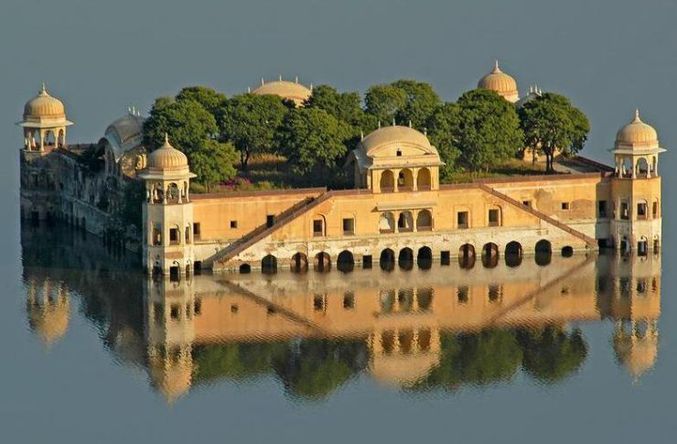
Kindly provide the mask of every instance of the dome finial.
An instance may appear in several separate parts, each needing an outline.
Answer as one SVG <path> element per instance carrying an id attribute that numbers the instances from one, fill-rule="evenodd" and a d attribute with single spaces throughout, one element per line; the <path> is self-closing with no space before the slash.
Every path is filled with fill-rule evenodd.
<path id="1" fill-rule="evenodd" d="M 499 62 L 497 58 L 495 61 L 495 64 L 492 72 L 495 73 L 500 73 L 501 71 L 499 67 Z"/>
<path id="2" fill-rule="evenodd" d="M 165 145 L 169 145 L 169 141 L 168 134 L 166 131 L 164 134 L 164 143 Z"/>
<path id="3" fill-rule="evenodd" d="M 47 95 L 46 85 L 44 81 L 43 81 L 41 85 L 40 95 Z"/>
<path id="4" fill-rule="evenodd" d="M 278 80 L 279 78 L 279 81 L 282 81 L 282 76 L 280 73 Z"/>
<path id="5" fill-rule="evenodd" d="M 641 122 L 640 114 L 639 109 L 640 108 L 636 108 L 634 117 L 633 122 Z"/>

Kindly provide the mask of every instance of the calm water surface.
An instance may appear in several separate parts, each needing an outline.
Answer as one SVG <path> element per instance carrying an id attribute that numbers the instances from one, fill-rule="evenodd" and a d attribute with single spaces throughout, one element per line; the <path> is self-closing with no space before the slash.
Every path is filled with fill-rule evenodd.
<path id="1" fill-rule="evenodd" d="M 416 442 L 513 443 L 609 443 L 672 442 L 677 428 L 677 337 L 675 227 L 677 217 L 671 193 L 676 187 L 675 79 L 677 75 L 677 3 L 668 0 L 472 1 L 345 0 L 338 2 L 307 0 L 153 1 L 3 0 L 0 15 L 0 51 L 4 62 L 0 77 L 0 134 L 4 156 L 0 166 L 0 279 L 3 285 L 0 334 L 0 442 L 181 443 L 226 441 L 237 443 L 407 443 Z M 663 257 L 623 262 L 615 258 L 553 258 L 550 266 L 538 267 L 527 257 L 519 267 L 463 270 L 456 264 L 386 273 L 378 269 L 298 275 L 198 276 L 177 285 L 149 286 L 129 258 L 111 257 L 96 240 L 54 229 L 20 230 L 18 214 L 18 158 L 22 137 L 17 126 L 25 101 L 36 93 L 41 81 L 67 104 L 72 142 L 96 142 L 108 125 L 132 105 L 147 111 L 155 97 L 173 94 L 184 85 L 207 84 L 232 95 L 278 75 L 352 91 L 404 77 L 430 81 L 445 100 L 454 100 L 489 70 L 495 58 L 518 80 L 522 94 L 532 84 L 567 95 L 588 114 L 593 128 L 584 155 L 609 163 L 615 132 L 639 106 L 645 119 L 657 128 L 665 152 L 659 168 L 663 176 Z M 639 337 L 627 336 L 633 320 Z"/>

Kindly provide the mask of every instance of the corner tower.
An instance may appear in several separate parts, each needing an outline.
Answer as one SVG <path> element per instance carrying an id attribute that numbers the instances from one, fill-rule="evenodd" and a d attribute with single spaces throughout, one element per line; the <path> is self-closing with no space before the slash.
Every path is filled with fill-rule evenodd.
<path id="1" fill-rule="evenodd" d="M 613 218 L 611 222 L 611 234 L 614 247 L 622 253 L 635 252 L 639 255 L 646 255 L 651 250 L 656 251 L 660 248 L 662 219 L 661 208 L 661 181 L 658 168 L 658 156 L 666 150 L 660 147 L 656 129 L 642 121 L 637 110 L 633 120 L 618 131 L 614 147 L 615 171 L 611 183 Z"/>
<path id="2" fill-rule="evenodd" d="M 44 153 L 55 148 L 60 148 L 66 145 L 66 128 L 74 123 L 66 119 L 66 116 L 64 104 L 58 99 L 49 95 L 43 82 L 43 84 L 39 94 L 27 102 L 24 107 L 23 120 L 17 124 L 23 128 L 24 138 L 24 152 L 31 152 Z"/>
<path id="3" fill-rule="evenodd" d="M 190 179 L 197 176 L 190 172 L 186 155 L 170 145 L 166 134 L 164 145 L 149 155 L 147 168 L 138 176 L 145 181 L 146 199 L 142 207 L 143 225 L 143 263 L 146 270 L 154 275 L 168 275 L 173 278 L 190 273 L 194 262 L 193 243 L 193 205 L 190 201 L 189 189 Z"/>

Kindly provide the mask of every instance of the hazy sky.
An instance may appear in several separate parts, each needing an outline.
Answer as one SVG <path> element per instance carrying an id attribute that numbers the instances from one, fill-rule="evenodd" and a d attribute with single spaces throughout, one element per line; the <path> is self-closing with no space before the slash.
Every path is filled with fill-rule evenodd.
<path id="1" fill-rule="evenodd" d="M 173 94 L 184 85 L 205 84 L 234 95 L 266 78 L 299 76 L 304 83 L 331 84 L 342 90 L 360 90 L 376 83 L 408 77 L 430 82 L 445 100 L 454 100 L 464 91 L 472 88 L 498 57 L 504 70 L 515 77 L 523 94 L 531 84 L 566 94 L 587 113 L 593 125 L 587 155 L 611 163 L 609 153 L 617 128 L 631 119 L 634 108 L 641 107 L 643 117 L 657 128 L 664 146 L 677 149 L 675 105 L 677 70 L 677 3 L 666 0 L 467 1 L 335 0 L 218 1 L 214 0 L 112 1 L 78 0 L 1 0 L 0 5 L 0 131 L 7 160 L 0 163 L 0 203 L 5 210 L 0 215 L 0 281 L 5 287 L 6 303 L 0 311 L 0 332 L 0 348 L 7 351 L 0 373 L 0 426 L 8 411 L 25 413 L 1 428 L 15 434 L 6 442 L 35 442 L 76 431 L 81 440 L 120 442 L 193 442 L 209 436 L 234 437 L 234 442 L 295 441 L 311 437 L 327 442 L 375 440 L 393 442 L 420 440 L 422 430 L 447 440 L 462 436 L 465 442 L 525 442 L 529 439 L 552 442 L 665 441 L 666 432 L 674 433 L 676 353 L 674 335 L 676 279 L 667 270 L 674 261 L 672 227 L 677 217 L 670 203 L 675 159 L 670 151 L 663 156 L 661 170 L 664 177 L 664 258 L 662 348 L 655 374 L 634 387 L 614 366 L 609 345 L 610 325 L 600 325 L 589 338 L 593 352 L 582 378 L 550 390 L 510 384 L 481 394 L 469 389 L 450 397 L 421 400 L 357 383 L 325 405 L 304 407 L 290 405 L 271 381 L 238 388 L 230 385 L 202 388 L 172 409 L 146 393 L 147 381 L 137 372 L 115 368 L 95 332 L 88 336 L 70 336 L 58 350 L 41 350 L 26 332 L 20 276 L 18 229 L 18 155 L 22 140 L 21 130 L 13 124 L 20 120 L 23 104 L 35 94 L 44 80 L 50 92 L 66 101 L 68 117 L 76 123 L 69 135 L 70 142 L 98 141 L 107 125 L 133 104 L 146 112 L 156 96 Z M 92 329 L 77 317 L 71 330 Z"/>

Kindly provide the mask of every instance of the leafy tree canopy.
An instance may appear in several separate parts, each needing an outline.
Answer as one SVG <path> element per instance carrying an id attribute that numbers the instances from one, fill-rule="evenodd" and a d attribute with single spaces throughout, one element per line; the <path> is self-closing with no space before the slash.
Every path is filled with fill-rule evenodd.
<path id="1" fill-rule="evenodd" d="M 486 170 L 515 156 L 519 150 L 523 148 L 524 135 L 520 127 L 518 115 L 513 105 L 508 102 L 493 91 L 482 89 L 477 89 L 464 93 L 458 100 L 459 115 L 457 124 L 452 134 L 452 138 L 456 140 L 461 153 L 459 158 L 472 171 Z"/>
<path id="2" fill-rule="evenodd" d="M 279 97 L 271 95 L 261 95 L 245 94 L 232 97 L 224 106 L 222 119 L 220 123 L 223 138 L 232 142 L 240 153 L 240 164 L 246 170 L 250 157 L 254 154 L 268 153 L 273 152 L 277 145 L 277 135 L 284 118 L 289 109 Z"/>
<path id="3" fill-rule="evenodd" d="M 238 173 L 234 166 L 238 159 L 238 154 L 232 144 L 228 143 L 222 143 L 212 140 L 207 140 L 198 148 L 192 151 L 189 155 L 189 162 L 192 170 L 197 176 L 196 181 L 206 187 L 207 191 L 214 185 L 232 178 Z"/>
<path id="4" fill-rule="evenodd" d="M 456 164 L 461 152 L 458 145 L 457 133 L 460 122 L 460 115 L 459 106 L 454 103 L 445 103 L 437 108 L 428 121 L 427 125 L 428 131 L 428 136 L 431 142 L 437 149 L 441 158 L 445 165 L 440 167 L 440 174 L 442 179 L 446 179 L 457 169 Z"/>
<path id="5" fill-rule="evenodd" d="M 385 123 L 394 120 L 401 124 L 406 124 L 410 121 L 415 128 L 422 128 L 440 104 L 439 97 L 430 84 L 416 81 L 402 79 L 387 85 L 377 85 L 369 88 L 365 97 L 366 111 Z"/>
<path id="6" fill-rule="evenodd" d="M 590 128 L 589 122 L 584 113 L 572 105 L 566 97 L 552 93 L 546 93 L 541 96 L 527 102 L 519 109 L 520 124 L 524 134 L 525 145 L 546 156 L 546 171 L 554 172 L 553 163 L 554 156 L 557 150 L 561 150 L 563 155 L 573 155 L 582 150 L 587 139 Z"/>
<path id="7" fill-rule="evenodd" d="M 305 177 L 307 182 L 311 184 L 326 184 L 331 177 L 336 177 L 347 151 L 346 142 L 351 136 L 350 127 L 324 110 L 316 108 L 300 108 L 291 111 L 285 119 L 281 133 L 281 145 L 294 173 L 299 176 Z"/>
<path id="8" fill-rule="evenodd" d="M 151 151 L 159 147 L 163 142 L 165 133 L 167 133 L 173 146 L 187 154 L 199 148 L 205 141 L 215 138 L 218 132 L 218 128 L 212 114 L 196 101 L 191 99 L 177 100 L 164 97 L 156 100 L 149 116 L 144 123 L 143 130 L 144 143 Z"/>
<path id="9" fill-rule="evenodd" d="M 176 96 L 177 101 L 193 100 L 197 102 L 213 115 L 217 120 L 227 99 L 225 95 L 211 88 L 203 86 L 192 86 L 183 88 Z"/>

